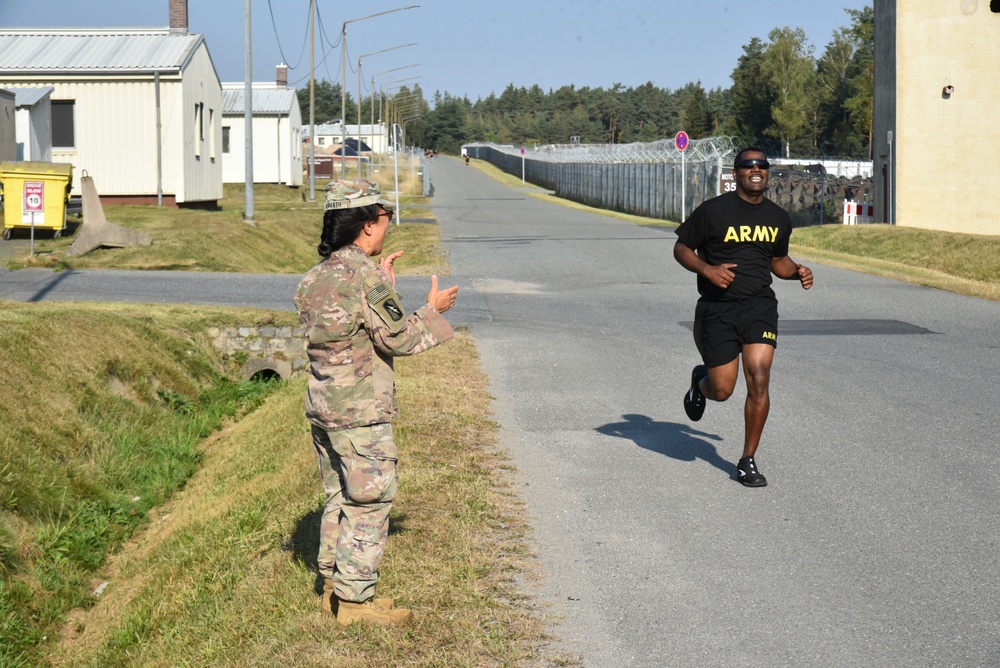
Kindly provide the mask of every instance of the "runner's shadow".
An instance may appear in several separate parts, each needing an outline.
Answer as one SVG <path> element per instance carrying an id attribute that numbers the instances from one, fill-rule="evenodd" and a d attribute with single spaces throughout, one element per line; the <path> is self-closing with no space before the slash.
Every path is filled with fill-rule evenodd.
<path id="1" fill-rule="evenodd" d="M 736 479 L 735 465 L 720 457 L 715 446 L 703 439 L 719 441 L 723 440 L 719 435 L 699 431 L 685 424 L 654 421 L 646 415 L 627 414 L 622 416 L 625 421 L 606 424 L 594 429 L 600 433 L 630 440 L 640 447 L 682 461 L 692 462 L 698 460 L 702 460 L 724 472 L 732 479 Z"/>

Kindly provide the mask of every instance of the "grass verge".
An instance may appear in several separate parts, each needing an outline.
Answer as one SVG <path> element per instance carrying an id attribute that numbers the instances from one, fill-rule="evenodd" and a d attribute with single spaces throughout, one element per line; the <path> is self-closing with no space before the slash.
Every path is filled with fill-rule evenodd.
<path id="1" fill-rule="evenodd" d="M 341 627 L 319 611 L 315 562 L 323 494 L 302 409 L 304 380 L 283 385 L 262 407 L 204 445 L 200 470 L 146 531 L 123 549 L 102 574 L 110 583 L 94 608 L 74 614 L 50 660 L 56 666 L 342 666 L 407 665 L 471 667 L 526 665 L 576 665 L 571 660 L 548 654 L 542 614 L 523 596 L 520 579 L 531 570 L 523 512 L 511 482 L 511 466 L 496 446 L 496 426 L 489 418 L 489 400 L 472 341 L 463 334 L 442 348 L 397 361 L 398 393 L 403 412 L 394 429 L 400 454 L 401 489 L 390 518 L 390 537 L 382 568 L 379 592 L 415 610 L 416 623 L 402 629 Z"/>
<path id="2" fill-rule="evenodd" d="M 152 246 L 96 250 L 83 256 L 67 257 L 64 252 L 73 242 L 75 234 L 61 237 L 36 239 L 36 254 L 15 258 L 7 263 L 7 268 L 46 267 L 56 269 L 118 269 L 206 271 L 252 273 L 303 274 L 319 260 L 316 249 L 322 227 L 324 184 L 317 190 L 317 202 L 306 202 L 308 189 L 259 184 L 254 189 L 255 225 L 243 222 L 245 204 L 244 187 L 226 183 L 219 211 L 141 206 L 106 206 L 105 215 L 111 223 L 149 233 L 155 239 Z M 404 247 L 407 253 L 395 266 L 399 275 L 448 275 L 445 251 L 439 246 L 439 231 L 437 225 L 422 223 L 392 225 L 386 244 L 387 252 Z M 420 192 L 419 176 L 410 176 L 408 170 L 404 178 L 401 170 L 400 198 L 402 218 L 427 216 L 426 199 L 415 194 Z"/>
<path id="3" fill-rule="evenodd" d="M 0 633 L 0 666 L 35 665 L 68 609 L 89 604 L 96 570 L 146 519 L 149 513 L 184 485 L 200 464 L 199 443 L 227 421 L 253 411 L 270 389 L 262 384 L 230 381 L 223 361 L 215 356 L 206 336 L 190 333 L 253 320 L 249 312 L 148 306 L 28 304 L 4 302 L 0 315 L 0 342 L 5 352 L 5 373 L 0 376 Z"/>

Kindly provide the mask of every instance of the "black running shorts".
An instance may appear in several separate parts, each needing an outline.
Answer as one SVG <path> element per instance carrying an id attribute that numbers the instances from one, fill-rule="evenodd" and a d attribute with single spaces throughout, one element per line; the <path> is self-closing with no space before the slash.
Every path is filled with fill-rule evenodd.
<path id="1" fill-rule="evenodd" d="M 777 301 L 774 297 L 760 297 L 741 301 L 719 302 L 699 301 L 696 308 L 694 327 L 694 339 L 705 365 L 710 368 L 726 364 L 737 358 L 744 344 L 764 343 L 777 347 L 778 318 Z"/>

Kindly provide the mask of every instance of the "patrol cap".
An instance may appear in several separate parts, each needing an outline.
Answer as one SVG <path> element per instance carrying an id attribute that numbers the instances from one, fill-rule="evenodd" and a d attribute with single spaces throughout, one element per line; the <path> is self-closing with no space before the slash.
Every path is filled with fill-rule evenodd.
<path id="1" fill-rule="evenodd" d="M 326 187 L 326 194 L 324 210 L 346 209 L 378 204 L 390 212 L 394 210 L 395 204 L 382 197 L 378 184 L 364 179 L 354 181 L 342 180 L 332 180 Z"/>

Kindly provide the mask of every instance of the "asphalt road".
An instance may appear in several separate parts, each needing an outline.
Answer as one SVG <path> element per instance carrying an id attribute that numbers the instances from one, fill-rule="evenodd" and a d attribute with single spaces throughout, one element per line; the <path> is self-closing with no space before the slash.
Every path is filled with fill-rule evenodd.
<path id="1" fill-rule="evenodd" d="M 469 326 L 492 384 L 501 436 L 517 467 L 545 577 L 538 594 L 556 616 L 559 642 L 591 667 L 644 666 L 1000 666 L 1000 466 L 997 459 L 1000 304 L 816 265 L 813 290 L 779 281 L 780 341 L 772 376 L 772 411 L 757 458 L 770 486 L 748 490 L 734 480 L 742 442 L 743 383 L 727 403 L 710 403 L 702 421 L 691 424 L 680 403 L 697 357 L 690 332 L 696 294 L 694 277 L 672 261 L 673 231 L 641 227 L 539 201 L 496 182 L 455 159 L 437 158 L 430 166 L 435 189 L 433 204 L 450 260 L 461 295 L 449 319 Z M 131 272 L 26 272 L 0 273 L 0 296 L 15 299 L 92 299 L 234 304 L 287 309 L 298 278 Z M 410 309 L 421 303 L 428 279 L 403 279 L 400 286 Z"/>

